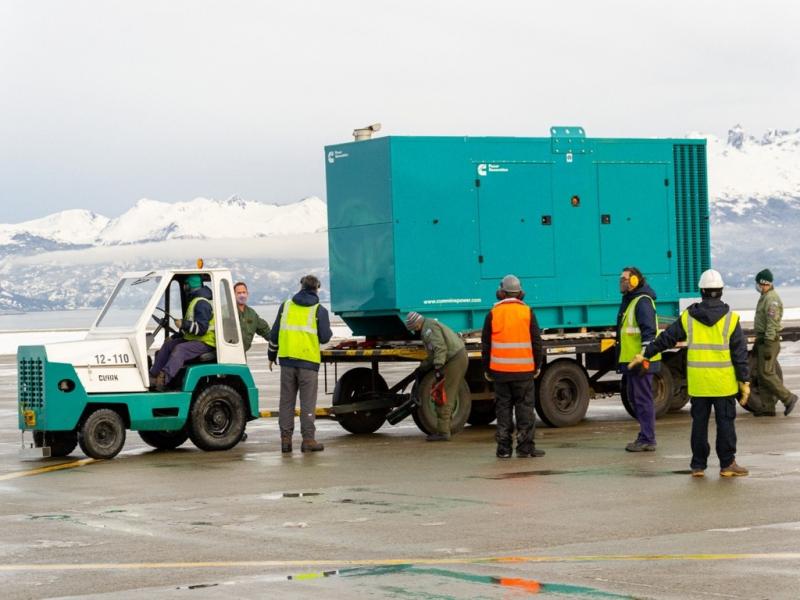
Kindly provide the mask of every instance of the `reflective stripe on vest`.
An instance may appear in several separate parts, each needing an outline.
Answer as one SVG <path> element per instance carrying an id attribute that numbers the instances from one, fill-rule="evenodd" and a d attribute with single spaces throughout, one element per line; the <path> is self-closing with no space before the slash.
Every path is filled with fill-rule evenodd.
<path id="1" fill-rule="evenodd" d="M 642 352 L 642 342 L 640 329 L 635 317 L 635 308 L 641 298 L 646 296 L 640 295 L 631 300 L 624 314 L 620 325 L 619 340 L 620 344 L 619 363 L 628 363 L 638 354 Z M 649 359 L 651 363 L 656 362 L 661 360 L 661 354 L 658 354 Z M 647 296 L 653 306 L 654 311 L 657 309 L 654 301 L 651 297 Z"/>
<path id="2" fill-rule="evenodd" d="M 491 309 L 492 319 L 492 326 L 490 360 L 490 370 L 501 372 L 535 372 L 535 364 L 530 333 L 531 317 L 531 309 L 517 298 L 500 301 Z"/>
<path id="3" fill-rule="evenodd" d="M 289 300 L 284 303 L 279 325 L 278 358 L 290 358 L 319 364 L 321 360 L 319 339 L 317 333 L 317 315 L 319 304 L 304 307 Z"/>
<path id="4" fill-rule="evenodd" d="M 204 334 L 200 335 L 184 332 L 183 336 L 185 340 L 194 341 L 200 341 L 212 347 L 216 347 L 215 326 L 215 316 L 213 310 L 213 304 L 207 298 L 201 297 L 196 297 L 190 301 L 189 305 L 185 314 L 185 321 L 194 321 L 194 314 L 195 308 L 200 301 L 207 302 L 212 306 L 212 316 L 209 322 L 207 330 Z"/>
<path id="5" fill-rule="evenodd" d="M 739 321 L 738 314 L 730 311 L 712 326 L 707 326 L 689 315 L 687 310 L 681 314 L 681 322 L 687 337 L 687 374 L 689 395 L 695 397 L 722 397 L 736 395 L 738 388 L 735 371 L 731 360 L 730 340 Z"/>

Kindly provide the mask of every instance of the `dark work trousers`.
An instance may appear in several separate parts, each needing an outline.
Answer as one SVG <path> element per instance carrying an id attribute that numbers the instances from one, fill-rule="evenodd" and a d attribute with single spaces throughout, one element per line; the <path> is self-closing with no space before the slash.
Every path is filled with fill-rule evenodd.
<path id="1" fill-rule="evenodd" d="M 503 382 L 494 381 L 495 399 L 495 407 L 497 420 L 496 433 L 497 449 L 511 451 L 515 425 L 512 410 L 516 414 L 517 448 L 517 453 L 531 453 L 534 448 L 534 436 L 535 422 L 534 409 L 535 387 L 534 379 Z"/>
<path id="2" fill-rule="evenodd" d="M 730 466 L 735 460 L 737 438 L 735 430 L 736 402 L 734 397 L 697 397 L 691 399 L 691 410 L 692 422 L 691 437 L 692 457 L 690 465 L 692 469 L 706 469 L 710 448 L 708 441 L 708 424 L 712 405 L 714 409 L 716 424 L 716 453 L 719 459 L 721 469 Z"/>
<path id="3" fill-rule="evenodd" d="M 198 357 L 205 353 L 215 351 L 215 348 L 197 340 L 188 341 L 181 337 L 168 339 L 156 354 L 154 360 L 150 373 L 151 378 L 157 376 L 162 370 L 165 374 L 167 385 L 174 378 L 177 373 L 185 364 L 188 361 Z"/>
<path id="4" fill-rule="evenodd" d="M 634 411 L 636 418 L 640 425 L 640 431 L 637 437 L 637 441 L 644 444 L 656 444 L 655 427 L 655 414 L 652 387 L 653 373 L 628 372 L 623 377 L 626 387 L 628 400 Z"/>
<path id="5" fill-rule="evenodd" d="M 318 384 L 318 371 L 297 367 L 282 366 L 280 377 L 279 426 L 281 437 L 292 437 L 294 429 L 294 419 L 298 393 L 300 402 L 300 415 L 301 435 L 304 440 L 313 440 L 315 436 L 315 418 Z"/>
<path id="6" fill-rule="evenodd" d="M 774 412 L 776 404 L 778 400 L 784 403 L 790 398 L 791 392 L 784 386 L 779 377 L 776 370 L 777 358 L 781 348 L 780 341 L 765 341 L 756 344 L 759 394 L 763 405 L 762 410 L 766 412 Z"/>

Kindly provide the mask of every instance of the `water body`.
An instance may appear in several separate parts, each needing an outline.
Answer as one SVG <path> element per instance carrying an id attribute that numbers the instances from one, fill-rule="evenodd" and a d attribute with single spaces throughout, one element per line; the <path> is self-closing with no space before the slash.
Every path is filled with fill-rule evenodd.
<path id="1" fill-rule="evenodd" d="M 17 331 L 45 331 L 70 330 L 86 330 L 90 328 L 99 314 L 100 309 L 79 309 L 79 310 L 34 312 L 10 315 L 0 315 L 0 332 Z M 723 299 L 737 311 L 754 311 L 759 294 L 754 287 L 746 289 L 736 289 L 726 290 Z M 778 289 L 785 307 L 800 307 L 800 287 L 786 287 Z M 255 305 L 255 310 L 272 325 L 278 310 L 278 305 Z M 681 302 L 682 307 L 700 299 L 686 299 Z M 324 304 L 329 311 L 330 304 Z M 742 318 L 747 319 L 746 313 Z"/>

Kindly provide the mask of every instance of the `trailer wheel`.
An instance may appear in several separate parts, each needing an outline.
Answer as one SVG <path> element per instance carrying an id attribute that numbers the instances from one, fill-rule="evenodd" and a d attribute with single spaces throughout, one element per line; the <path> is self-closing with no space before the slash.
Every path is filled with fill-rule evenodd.
<path id="1" fill-rule="evenodd" d="M 536 398 L 536 412 L 545 424 L 552 427 L 562 427 L 575 425 L 583 419 L 588 409 L 590 389 L 587 374 L 581 366 L 569 359 L 559 359 L 545 366 L 544 372 L 539 381 Z"/>
<path id="2" fill-rule="evenodd" d="M 241 438 L 246 425 L 246 420 L 243 399 L 237 391 L 228 385 L 214 384 L 204 389 L 197 397 L 192 406 L 189 417 L 189 436 L 194 444 L 202 450 L 209 451 L 228 450 L 237 444 Z"/>
<path id="3" fill-rule="evenodd" d="M 120 415 L 112 409 L 102 408 L 91 412 L 84 421 L 80 428 L 80 433 L 78 439 L 81 448 L 86 455 L 95 459 L 110 459 L 116 456 L 121 450 L 124 444 L 126 436 L 125 425 Z"/>
<path id="4" fill-rule="evenodd" d="M 381 375 L 375 373 L 375 390 L 372 389 L 373 375 L 371 368 L 359 367 L 345 372 L 336 383 L 333 394 L 332 405 L 334 406 L 354 403 L 362 395 L 374 391 L 379 393 L 388 391 L 388 386 Z M 337 415 L 336 419 L 345 430 L 354 434 L 369 434 L 378 430 L 384 424 L 389 408 L 378 408 Z"/>
<path id="5" fill-rule="evenodd" d="M 491 401 L 486 400 L 482 401 L 473 401 L 470 413 L 467 419 L 467 423 L 473 426 L 483 426 L 488 425 L 494 421 L 496 417 L 495 404 Z"/>
<path id="6" fill-rule="evenodd" d="M 671 408 L 673 400 L 674 386 L 674 381 L 671 369 L 663 364 L 661 370 L 653 376 L 652 384 L 655 418 L 657 419 L 666 414 Z M 620 390 L 620 394 L 624 408 L 632 418 L 636 418 L 634 407 L 628 398 L 626 387 L 621 385 Z"/>
<path id="7" fill-rule="evenodd" d="M 764 409 L 760 394 L 757 370 L 757 356 L 754 349 L 748 353 L 748 364 L 751 376 L 751 394 L 747 404 L 744 409 L 752 413 L 760 412 Z M 783 382 L 783 373 L 780 365 L 776 360 L 775 369 L 780 381 Z"/>
<path id="8" fill-rule="evenodd" d="M 148 445 L 154 448 L 164 450 L 171 450 L 176 448 L 183 444 L 188 439 L 189 435 L 185 429 L 173 431 L 138 431 L 139 437 Z"/>
<path id="9" fill-rule="evenodd" d="M 685 360 L 685 349 L 677 352 L 670 352 L 662 354 L 662 369 L 668 367 L 671 372 L 673 383 L 672 387 L 673 389 L 672 398 L 670 403 L 669 412 L 678 412 L 685 406 L 689 399 L 687 388 Z"/>
<path id="10" fill-rule="evenodd" d="M 50 457 L 63 457 L 72 453 L 78 444 L 77 431 L 33 431 L 33 438 L 36 447 L 50 446 Z"/>
<path id="11" fill-rule="evenodd" d="M 423 433 L 428 434 L 437 432 L 437 417 L 435 405 L 430 396 L 430 392 L 435 378 L 433 372 L 429 372 L 422 379 L 419 385 L 415 384 L 411 394 L 417 394 L 420 404 L 412 414 L 415 423 Z M 470 390 L 466 380 L 462 379 L 459 386 L 458 400 L 453 407 L 451 418 L 450 433 L 454 434 L 462 431 L 471 412 L 472 403 Z"/>

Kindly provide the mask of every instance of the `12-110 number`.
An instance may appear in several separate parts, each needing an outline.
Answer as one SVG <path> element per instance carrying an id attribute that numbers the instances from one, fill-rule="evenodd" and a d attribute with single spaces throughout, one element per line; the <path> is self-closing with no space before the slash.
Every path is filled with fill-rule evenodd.
<path id="1" fill-rule="evenodd" d="M 116 354 L 108 355 L 102 354 L 94 355 L 95 360 L 96 364 L 102 364 L 100 365 L 111 364 L 125 364 L 130 363 L 130 358 L 128 353 L 124 353 L 120 354 Z"/>

